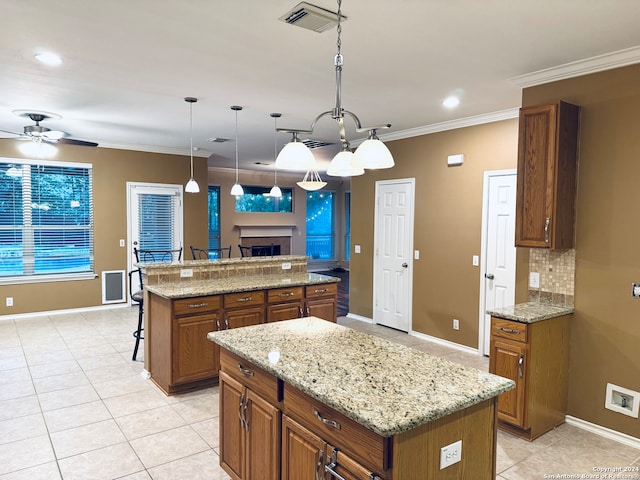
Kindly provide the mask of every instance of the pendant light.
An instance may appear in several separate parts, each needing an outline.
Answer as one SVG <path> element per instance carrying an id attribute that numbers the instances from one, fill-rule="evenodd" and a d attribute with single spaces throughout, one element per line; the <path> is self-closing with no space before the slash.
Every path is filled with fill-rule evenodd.
<path id="1" fill-rule="evenodd" d="M 302 181 L 298 182 L 297 181 L 297 185 L 303 189 L 309 191 L 316 191 L 322 189 L 328 183 L 321 180 L 319 173 L 314 169 L 306 172 L 306 173 Z"/>
<path id="2" fill-rule="evenodd" d="M 361 157 L 356 156 L 349 148 L 349 144 L 345 143 L 343 146 L 343 150 L 336 155 L 332 160 L 327 170 L 327 175 L 334 176 L 348 177 L 349 176 L 356 176 L 364 174 L 364 166 Z"/>
<path id="3" fill-rule="evenodd" d="M 193 97 L 184 97 L 185 102 L 189 103 L 190 115 L 190 177 L 185 187 L 185 192 L 190 193 L 198 193 L 200 190 L 198 185 L 194 178 L 193 151 L 193 130 L 192 111 L 193 103 L 197 102 L 197 98 Z"/>
<path id="4" fill-rule="evenodd" d="M 341 104 L 341 80 L 343 65 L 343 57 L 341 53 L 342 18 L 347 18 L 342 15 L 341 8 L 342 0 L 337 0 L 337 53 L 334 58 L 334 62 L 336 81 L 336 103 L 332 109 L 321 113 L 313 120 L 309 129 L 289 129 L 281 128 L 277 131 L 292 133 L 292 141 L 283 148 L 278 157 L 277 164 L 278 168 L 305 171 L 312 171 L 314 167 L 309 167 L 309 156 L 314 156 L 304 143 L 300 142 L 298 135 L 302 133 L 311 134 L 319 120 L 325 116 L 331 116 L 338 124 L 340 141 L 343 145 L 343 150 L 337 154 L 335 159 L 337 164 L 330 170 L 340 176 L 360 175 L 360 168 L 373 169 L 388 168 L 394 165 L 393 157 L 388 149 L 378 138 L 376 134 L 376 130 L 390 128 L 391 124 L 363 127 L 358 117 L 354 113 L 344 109 Z M 368 138 L 358 148 L 352 157 L 345 153 L 348 148 L 344 125 L 344 117 L 349 117 L 354 121 L 357 132 L 369 132 Z M 350 157 L 349 163 L 344 159 Z"/>
<path id="5" fill-rule="evenodd" d="M 232 188 L 230 193 L 236 197 L 244 195 L 243 187 L 239 184 L 238 177 L 239 173 L 238 172 L 238 112 L 244 107 L 235 105 L 230 107 L 235 113 L 235 132 L 236 136 L 235 157 L 235 183 Z"/>
<path id="6" fill-rule="evenodd" d="M 277 171 L 278 167 L 274 161 L 274 185 L 269 192 L 269 196 L 276 198 L 282 198 L 282 193 L 281 189 L 277 185 Z M 270 115 L 274 120 L 274 159 L 277 160 L 277 118 L 281 117 L 281 113 L 271 113 Z"/>

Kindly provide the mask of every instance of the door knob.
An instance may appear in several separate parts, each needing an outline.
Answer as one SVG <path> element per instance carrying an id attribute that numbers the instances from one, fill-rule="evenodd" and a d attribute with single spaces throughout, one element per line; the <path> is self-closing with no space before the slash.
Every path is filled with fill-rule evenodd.
<path id="1" fill-rule="evenodd" d="M 402 267 L 404 268 L 408 268 L 408 265 L 405 261 L 403 264 L 402 262 Z"/>
<path id="2" fill-rule="evenodd" d="M 488 280 L 492 280 L 494 279 L 494 275 L 490 273 L 489 274 L 485 273 L 485 278 L 490 279 Z"/>

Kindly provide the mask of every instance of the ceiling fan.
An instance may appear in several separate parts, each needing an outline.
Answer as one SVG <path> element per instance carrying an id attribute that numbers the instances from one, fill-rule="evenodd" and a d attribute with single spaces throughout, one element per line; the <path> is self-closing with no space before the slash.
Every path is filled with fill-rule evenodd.
<path id="1" fill-rule="evenodd" d="M 51 130 L 50 128 L 40 125 L 40 122 L 52 118 L 58 119 L 62 118 L 60 115 L 49 112 L 25 110 L 14 110 L 12 113 L 22 117 L 28 118 L 33 121 L 36 125 L 27 125 L 23 127 L 23 133 L 14 132 L 0 129 L 1 132 L 7 133 L 18 136 L 20 138 L 29 139 L 35 141 L 83 146 L 89 146 L 94 147 L 98 145 L 96 142 L 94 142 L 72 138 L 68 138 L 71 136 L 66 132 L 57 130 Z"/>

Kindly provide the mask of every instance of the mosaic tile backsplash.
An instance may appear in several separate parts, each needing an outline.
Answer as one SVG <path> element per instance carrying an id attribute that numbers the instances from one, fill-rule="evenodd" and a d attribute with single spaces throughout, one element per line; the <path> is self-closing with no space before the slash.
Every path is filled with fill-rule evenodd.
<path id="1" fill-rule="evenodd" d="M 537 302 L 561 306 L 574 307 L 575 266 L 575 249 L 561 250 L 539 249 L 531 248 L 529 259 L 529 272 L 538 272 L 540 276 L 540 288 L 529 287 L 528 294 L 530 302 Z"/>

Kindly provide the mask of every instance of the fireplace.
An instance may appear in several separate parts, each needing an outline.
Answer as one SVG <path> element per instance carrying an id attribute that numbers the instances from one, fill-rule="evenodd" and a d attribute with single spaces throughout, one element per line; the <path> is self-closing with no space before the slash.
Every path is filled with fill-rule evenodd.
<path id="1" fill-rule="evenodd" d="M 260 247 L 270 246 L 274 245 L 274 255 L 291 255 L 291 241 L 293 226 L 258 226 L 254 225 L 248 226 L 243 226 L 237 225 L 240 229 L 241 245 L 244 247 L 251 247 L 253 256 L 260 255 Z"/>

